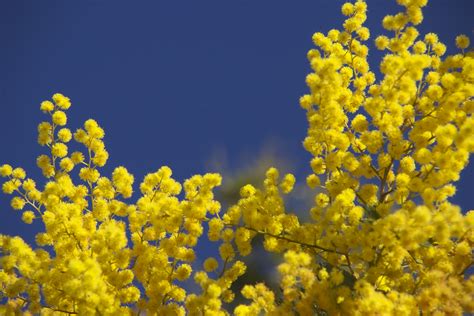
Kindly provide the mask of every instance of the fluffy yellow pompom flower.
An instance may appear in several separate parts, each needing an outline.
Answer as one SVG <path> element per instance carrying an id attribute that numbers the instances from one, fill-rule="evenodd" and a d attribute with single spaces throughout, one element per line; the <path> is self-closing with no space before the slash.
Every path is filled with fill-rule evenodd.
<path id="1" fill-rule="evenodd" d="M 446 50 L 446 46 L 442 43 L 438 43 L 440 42 L 433 44 L 433 50 L 437 56 L 441 56 L 445 54 Z"/>
<path id="2" fill-rule="evenodd" d="M 307 178 L 306 181 L 308 186 L 313 189 L 319 185 L 320 185 L 320 180 L 318 176 L 314 174 L 310 174 Z"/>
<path id="3" fill-rule="evenodd" d="M 85 129 L 89 135 L 91 137 L 100 139 L 104 137 L 104 132 L 102 128 L 100 127 L 96 121 L 92 119 L 88 119 L 84 124 Z"/>
<path id="4" fill-rule="evenodd" d="M 35 218 L 35 214 L 31 211 L 24 211 L 22 215 L 22 218 L 23 222 L 28 223 L 26 224 L 31 224 Z"/>
<path id="5" fill-rule="evenodd" d="M 67 121 L 67 117 L 65 113 L 66 112 L 60 111 L 55 111 L 52 116 L 53 123 L 54 123 L 57 125 L 62 126 L 66 125 Z"/>
<path id="6" fill-rule="evenodd" d="M 74 161 L 73 163 L 72 159 L 66 157 L 66 158 L 61 159 L 60 164 L 60 166 L 64 171 L 69 172 L 74 168 Z"/>
<path id="7" fill-rule="evenodd" d="M 133 192 L 133 190 L 132 186 L 134 181 L 134 177 L 128 172 L 126 168 L 122 167 L 117 167 L 114 171 L 112 176 L 113 182 L 114 185 L 118 193 L 122 194 L 125 198 L 127 198 L 131 196 Z"/>
<path id="8" fill-rule="evenodd" d="M 279 172 L 276 168 L 272 167 L 267 170 L 266 175 L 267 179 L 271 181 L 276 183 L 279 177 Z"/>
<path id="9" fill-rule="evenodd" d="M 357 114 L 352 121 L 352 128 L 357 132 L 362 132 L 367 130 L 368 128 L 368 123 L 367 119 L 364 115 L 360 114 Z"/>
<path id="10" fill-rule="evenodd" d="M 310 95 L 305 95 L 301 97 L 299 101 L 300 105 L 303 109 L 310 109 L 312 105 L 312 99 Z"/>
<path id="11" fill-rule="evenodd" d="M 54 104 L 50 101 L 43 101 L 40 106 L 40 110 L 44 112 L 50 112 L 54 110 Z"/>
<path id="12" fill-rule="evenodd" d="M 92 182 L 96 182 L 100 176 L 100 174 L 98 170 L 92 168 L 84 167 L 85 168 L 81 168 L 80 171 L 79 175 L 82 180 Z"/>
<path id="13" fill-rule="evenodd" d="M 85 144 L 89 142 L 89 137 L 87 133 L 82 129 L 77 129 L 75 133 L 74 134 L 74 138 L 77 142 Z"/>
<path id="14" fill-rule="evenodd" d="M 129 286 L 120 290 L 120 297 L 122 298 L 122 302 L 127 303 L 134 303 L 138 301 L 140 297 L 141 294 L 139 289 L 133 286 Z"/>
<path id="15" fill-rule="evenodd" d="M 363 208 L 359 206 L 354 206 L 356 207 L 351 208 L 348 215 L 348 220 L 349 218 L 350 223 L 355 224 L 359 223 L 358 222 L 362 217 L 364 213 L 364 209 Z"/>
<path id="16" fill-rule="evenodd" d="M 24 209 L 23 208 L 25 204 L 26 204 L 26 202 L 23 198 L 19 197 L 14 197 L 11 201 L 11 205 L 13 209 L 18 210 Z"/>
<path id="17" fill-rule="evenodd" d="M 294 175 L 292 174 L 288 174 L 286 175 L 285 175 L 280 185 L 281 188 L 283 193 L 287 194 L 291 192 L 292 191 L 296 180 Z"/>
<path id="18" fill-rule="evenodd" d="M 208 236 L 209 240 L 213 241 L 217 241 L 220 237 L 221 232 L 224 227 L 224 223 L 218 218 L 212 218 L 209 222 L 208 224 L 209 226 Z"/>
<path id="19" fill-rule="evenodd" d="M 187 279 L 191 275 L 192 269 L 190 265 L 188 264 L 183 264 L 177 268 L 175 272 L 176 277 L 179 281 L 183 281 Z"/>
<path id="20" fill-rule="evenodd" d="M 421 54 L 425 53 L 427 48 L 425 43 L 421 41 L 417 41 L 413 46 L 413 51 L 417 54 Z"/>
<path id="21" fill-rule="evenodd" d="M 353 14 L 355 10 L 354 5 L 351 3 L 347 2 L 342 5 L 341 10 L 342 14 L 346 16 L 349 16 Z"/>
<path id="22" fill-rule="evenodd" d="M 428 73 L 426 77 L 426 81 L 431 85 L 434 85 L 438 83 L 440 78 L 440 77 L 439 73 L 431 71 L 431 72 Z"/>
<path id="23" fill-rule="evenodd" d="M 5 177 L 11 176 L 13 169 L 10 165 L 6 164 L 0 166 L 0 176 Z"/>
<path id="24" fill-rule="evenodd" d="M 218 267 L 218 262 L 215 258 L 211 257 L 210 257 L 206 259 L 203 264 L 203 269 L 204 267 L 205 271 L 210 272 L 215 271 Z"/>
<path id="25" fill-rule="evenodd" d="M 361 28 L 356 31 L 356 32 L 359 37 L 362 41 L 364 41 L 368 40 L 370 36 L 370 32 L 368 28 L 364 27 Z"/>
<path id="26" fill-rule="evenodd" d="M 470 43 L 470 41 L 468 37 L 466 35 L 462 34 L 462 35 L 457 36 L 455 40 L 456 44 L 457 47 L 461 49 L 465 49 L 469 47 Z"/>
<path id="27" fill-rule="evenodd" d="M 70 108 L 71 104 L 70 99 L 59 93 L 55 93 L 52 98 L 53 100 L 59 108 L 66 110 Z"/>
<path id="28" fill-rule="evenodd" d="M 23 189 L 28 192 L 34 190 L 36 188 L 36 184 L 34 180 L 32 179 L 28 179 L 24 181 L 22 185 Z"/>
<path id="29" fill-rule="evenodd" d="M 311 160 L 311 167 L 316 174 L 321 174 L 325 172 L 326 168 L 326 164 L 325 164 L 323 159 L 319 157 L 316 157 Z"/>
<path id="30" fill-rule="evenodd" d="M 414 154 L 413 158 L 416 159 L 414 160 L 421 164 L 426 164 L 430 162 L 431 162 L 432 154 L 427 148 L 421 148 Z"/>
<path id="31" fill-rule="evenodd" d="M 6 194 L 11 194 L 20 186 L 14 181 L 11 180 L 4 183 L 3 183 L 2 187 L 2 191 Z"/>
<path id="32" fill-rule="evenodd" d="M 410 181 L 410 176 L 404 173 L 401 173 L 396 176 L 396 182 L 399 187 L 403 187 L 407 186 Z"/>
<path id="33" fill-rule="evenodd" d="M 215 298 L 220 296 L 222 292 L 222 289 L 216 284 L 210 284 L 208 288 L 207 289 L 207 294 L 212 297 Z"/>
<path id="34" fill-rule="evenodd" d="M 377 49 L 382 50 L 386 49 L 388 47 L 389 43 L 389 39 L 385 36 L 378 36 L 375 40 L 375 44 L 377 48 Z"/>
<path id="35" fill-rule="evenodd" d="M 51 143 L 52 141 L 52 127 L 50 123 L 48 122 L 43 122 L 38 125 L 38 143 L 43 146 Z"/>
<path id="36" fill-rule="evenodd" d="M 22 168 L 16 168 L 12 170 L 12 177 L 16 178 L 17 179 L 24 179 L 26 177 L 26 173 L 24 169 Z"/>
<path id="37" fill-rule="evenodd" d="M 413 158 L 406 156 L 408 157 L 404 157 L 400 162 L 400 166 L 403 172 L 408 173 L 409 173 L 415 170 L 415 163 Z"/>
<path id="38" fill-rule="evenodd" d="M 468 242 L 464 241 L 460 243 L 456 246 L 456 254 L 463 256 L 469 255 L 470 254 L 472 250 L 472 246 L 470 246 Z"/>
<path id="39" fill-rule="evenodd" d="M 58 131 L 58 136 L 59 140 L 66 143 L 70 141 L 72 139 L 72 135 L 71 131 L 67 128 L 63 128 Z"/>
<path id="40" fill-rule="evenodd" d="M 235 256 L 235 252 L 231 244 L 229 243 L 223 243 L 219 248 L 219 253 L 222 259 L 225 260 L 230 260 Z"/>
<path id="41" fill-rule="evenodd" d="M 109 157 L 109 155 L 107 151 L 103 149 L 102 149 L 95 151 L 94 156 L 92 160 L 93 163 L 98 166 L 101 167 L 105 165 Z"/>
<path id="42" fill-rule="evenodd" d="M 427 44 L 433 45 L 437 43 L 438 43 L 438 35 L 434 33 L 429 33 L 425 35 L 424 40 Z"/>
<path id="43" fill-rule="evenodd" d="M 84 155 L 80 152 L 73 152 L 71 155 L 71 159 L 74 164 L 78 164 L 84 161 Z"/>
<path id="44" fill-rule="evenodd" d="M 65 144 L 61 143 L 57 143 L 52 146 L 51 152 L 53 156 L 59 157 L 61 158 L 66 156 L 68 152 L 68 148 Z"/>
<path id="45" fill-rule="evenodd" d="M 241 197 L 248 197 L 253 195 L 257 192 L 256 191 L 255 187 L 249 184 L 247 184 L 240 189 L 240 193 Z"/>
<path id="46" fill-rule="evenodd" d="M 318 278 L 322 280 L 327 280 L 329 278 L 329 274 L 325 268 L 323 268 L 318 271 Z"/>
<path id="47" fill-rule="evenodd" d="M 375 39 L 376 47 L 385 51 L 377 74 L 369 70 L 379 68 L 368 63 L 369 47 L 363 43 L 371 34 L 364 24 L 367 18 L 367 4 L 362 0 L 342 5 L 341 11 L 348 17 L 341 28 L 314 33 L 312 39 L 315 46 L 307 54 L 311 71 L 306 80 L 309 90 L 299 101 L 307 115 L 308 131 L 302 146 L 312 155 L 307 194 L 315 195 L 308 214 L 290 211 L 284 194 L 289 193 L 295 184 L 295 177 L 289 173 L 280 180 L 277 168 L 269 168 L 262 185 L 243 185 L 238 200 L 222 209 L 213 189 L 222 183 L 219 174 L 194 175 L 182 184 L 173 179 L 171 168 L 165 167 L 144 176 L 136 201 L 127 202 L 123 199 L 132 196 L 134 178 L 124 166 L 115 168 L 110 178 L 100 173 L 108 159 L 103 130 L 92 118 L 74 133 L 74 139 L 86 147 L 85 155 L 76 151 L 68 158 L 66 143 L 72 139 L 71 130 L 57 127 L 67 123 L 65 111 L 71 106 L 70 99 L 58 93 L 39 107 L 53 120 L 38 124 L 38 143 L 50 149 L 36 159 L 47 182 L 38 186 L 22 169 L 4 165 L 0 167 L 0 175 L 6 177 L 1 190 L 12 195 L 12 209 L 24 210 L 23 221 L 30 224 L 38 216 L 44 229 L 34 237 L 39 248 L 32 248 L 20 238 L 0 235 L 2 301 L 0 315 L 33 314 L 128 315 L 140 311 L 146 314 L 171 315 L 223 315 L 227 313 L 222 303 L 234 300 L 233 284 L 246 270 L 245 264 L 236 258 L 252 254 L 255 242 L 262 241 L 264 250 L 282 256 L 284 260 L 277 268 L 280 289 L 276 293 L 262 283 L 242 286 L 243 302 L 233 310 L 236 315 L 285 314 L 372 315 L 473 314 L 472 281 L 468 276 L 472 263 L 474 212 L 466 213 L 448 199 L 456 193 L 455 185 L 474 151 L 473 51 L 466 51 L 470 40 L 463 34 L 456 39 L 456 45 L 464 50 L 459 54 L 444 57 L 446 47 L 433 32 L 424 36 L 414 27 L 424 19 L 422 9 L 428 0 L 397 0 L 403 11 L 383 18 L 384 34 Z M 223 266 L 217 274 L 218 260 L 212 257 L 205 260 L 201 269 L 193 272 L 190 263 L 200 256 L 195 247 L 207 236 L 208 241 L 217 243 Z M 201 291 L 188 294 L 188 279 L 192 274 Z M 291 202 L 291 208 L 305 206 Z M 73 174 L 74 165 L 83 165 Z"/>
<path id="48" fill-rule="evenodd" d="M 316 204 L 321 207 L 326 207 L 329 202 L 329 198 L 326 194 L 322 193 L 320 193 L 316 195 L 315 200 Z"/>

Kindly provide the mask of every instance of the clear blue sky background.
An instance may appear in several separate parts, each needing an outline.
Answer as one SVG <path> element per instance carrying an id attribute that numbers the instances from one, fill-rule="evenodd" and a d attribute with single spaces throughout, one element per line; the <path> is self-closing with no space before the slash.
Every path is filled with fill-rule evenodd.
<path id="1" fill-rule="evenodd" d="M 58 91 L 70 97 L 74 106 L 69 111 L 69 126 L 74 130 L 88 118 L 95 118 L 106 130 L 106 145 L 111 155 L 105 174 L 118 165 L 125 165 L 140 181 L 148 171 L 155 171 L 160 165 L 170 165 L 179 180 L 204 171 L 204 166 L 216 148 L 225 148 L 233 166 L 246 163 L 238 159 L 241 152 L 257 152 L 270 139 L 277 139 L 296 160 L 300 180 L 309 172 L 308 163 L 310 157 L 301 146 L 307 127 L 304 111 L 298 107 L 298 98 L 307 91 L 304 80 L 309 70 L 305 52 L 312 47 L 311 37 L 314 32 L 339 27 L 344 19 L 339 12 L 342 1 L 326 0 L 202 0 L 170 1 L 148 0 L 133 1 L 115 0 L 0 0 L 0 138 L 0 162 L 24 167 L 31 176 L 40 177 L 34 159 L 45 150 L 36 144 L 36 126 L 45 117 L 39 110 L 39 103 Z M 431 0 L 425 11 L 425 21 L 419 29 L 423 32 L 436 32 L 452 51 L 455 36 L 460 33 L 471 35 L 474 28 L 474 0 Z M 21 223 L 20 214 L 10 209 L 8 195 L 0 197 L 0 233 L 25 235 L 31 242 L 35 227 Z M 380 22 L 385 13 L 397 13 L 398 7 L 394 0 L 369 0 L 369 25 L 373 35 L 380 32 Z M 470 195 L 474 181 L 474 165 L 464 171 L 454 202 L 466 209 L 474 208 Z M 380 55 L 373 53 L 371 57 L 372 67 L 376 67 Z"/>

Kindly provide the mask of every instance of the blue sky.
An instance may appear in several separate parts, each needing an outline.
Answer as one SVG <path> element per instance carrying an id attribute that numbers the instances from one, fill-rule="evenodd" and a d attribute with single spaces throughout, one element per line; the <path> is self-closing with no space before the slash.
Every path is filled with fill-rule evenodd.
<path id="1" fill-rule="evenodd" d="M 162 165 L 169 165 L 179 180 L 209 170 L 205 166 L 217 150 L 226 152 L 231 168 L 244 165 L 269 142 L 276 142 L 283 152 L 291 156 L 300 180 L 309 172 L 309 156 L 301 145 L 307 127 L 304 111 L 298 107 L 298 98 L 307 91 L 304 80 L 309 68 L 305 54 L 312 46 L 311 37 L 314 32 L 340 27 L 343 20 L 340 10 L 341 1 L 325 0 L 303 0 L 293 1 L 271 0 L 134 1 L 116 0 L 0 0 L 0 81 L 1 137 L 0 162 L 24 167 L 34 178 L 40 177 L 34 159 L 45 150 L 36 144 L 36 126 L 45 117 L 39 110 L 39 103 L 58 91 L 72 98 L 73 107 L 69 111 L 69 126 L 74 130 L 88 118 L 95 118 L 106 130 L 105 142 L 111 157 L 104 173 L 109 174 L 113 167 L 124 165 L 134 174 L 138 183 L 147 172 L 155 171 Z M 425 11 L 425 20 L 420 28 L 421 33 L 436 32 L 452 51 L 455 36 L 461 32 L 473 36 L 474 24 L 474 0 L 431 0 Z M 21 214 L 10 209 L 8 195 L 0 197 L 0 233 L 25 235 L 30 241 L 35 230 L 20 221 Z M 380 32 L 380 21 L 385 14 L 397 12 L 398 8 L 394 0 L 369 0 L 368 25 L 374 35 Z M 466 209 L 474 208 L 469 196 L 474 182 L 474 168 L 471 164 L 464 172 L 454 201 Z M 374 53 L 370 57 L 372 67 L 376 67 L 381 55 Z"/>

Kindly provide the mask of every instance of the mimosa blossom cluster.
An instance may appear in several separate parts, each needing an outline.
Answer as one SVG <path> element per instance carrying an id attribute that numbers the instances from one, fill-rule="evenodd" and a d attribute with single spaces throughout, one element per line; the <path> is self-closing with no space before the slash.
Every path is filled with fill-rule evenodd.
<path id="1" fill-rule="evenodd" d="M 300 105 L 306 111 L 309 128 L 303 146 L 313 157 L 310 163 L 313 172 L 305 180 L 315 196 L 313 205 L 308 211 L 311 219 L 305 222 L 285 207 L 285 196 L 291 193 L 296 180 L 293 174 L 280 175 L 278 169 L 270 168 L 261 187 L 246 185 L 241 188 L 239 202 L 223 209 L 212 191 L 221 184 L 221 175 L 211 173 L 194 176 L 181 183 L 172 178 L 172 170 L 165 166 L 145 176 L 139 187 L 134 185 L 135 178 L 124 166 L 117 167 L 110 176 L 100 173 L 109 156 L 103 141 L 105 131 L 92 118 L 73 133 L 67 126 L 67 111 L 71 105 L 70 99 L 60 94 L 53 95 L 52 100 L 42 102 L 40 108 L 50 119 L 38 125 L 38 142 L 47 152 L 36 159 L 47 182 L 40 187 L 21 167 L 0 166 L 0 175 L 4 177 L 3 192 L 12 195 L 11 208 L 21 211 L 23 222 L 42 221 L 44 230 L 36 235 L 36 247 L 26 244 L 19 236 L 0 236 L 0 315 L 63 315 L 68 314 L 91 315 L 287 315 L 458 315 L 474 312 L 474 276 L 467 273 L 473 265 L 474 211 L 463 212 L 448 200 L 457 192 L 455 186 L 474 149 L 474 55 L 467 36 L 459 35 L 455 41 L 459 53 L 445 57 L 446 47 L 434 33 L 419 34 L 417 27 L 423 20 L 422 10 L 428 0 L 397 0 L 404 11 L 383 18 L 385 34 L 375 38 L 375 47 L 384 52 L 379 79 L 368 64 L 370 30 L 364 26 L 368 4 L 358 1 L 342 5 L 342 14 L 347 17 L 341 29 L 313 35 L 315 48 L 307 52 L 312 71 L 305 79 L 310 91 L 300 99 Z M 265 251 L 281 254 L 279 292 L 262 283 L 244 285 L 240 294 L 248 301 L 231 311 L 225 307 L 236 298 L 232 285 L 246 270 L 245 257 L 251 254 L 255 237 L 261 235 Z M 200 258 L 203 266 L 196 265 L 198 240 L 205 237 L 217 245 L 219 257 Z M 72 139 L 83 147 L 72 152 Z M 138 200 L 129 201 L 138 187 Z M 188 284 L 193 282 L 198 290 L 190 291 Z"/>

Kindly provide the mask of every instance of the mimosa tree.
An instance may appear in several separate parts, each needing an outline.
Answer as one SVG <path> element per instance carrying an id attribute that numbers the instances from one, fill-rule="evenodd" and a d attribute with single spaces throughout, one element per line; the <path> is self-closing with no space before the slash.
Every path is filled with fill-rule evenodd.
<path id="1" fill-rule="evenodd" d="M 47 181 L 40 187 L 21 167 L 0 166 L 0 175 L 5 178 L 2 192 L 12 195 L 11 207 L 22 212 L 25 224 L 42 221 L 44 230 L 36 235 L 36 246 L 29 245 L 19 236 L 0 236 L 0 314 L 83 315 L 227 315 L 314 315 L 460 315 L 464 312 L 474 312 L 474 277 L 467 272 L 473 264 L 474 211 L 464 212 L 448 200 L 456 193 L 455 184 L 474 150 L 474 53 L 469 50 L 469 39 L 463 34 L 456 38 L 457 54 L 445 56 L 446 47 L 434 33 L 420 34 L 416 28 L 423 20 L 422 9 L 428 0 L 397 0 L 405 11 L 384 17 L 383 26 L 387 34 L 375 38 L 376 48 L 384 52 L 377 77 L 367 61 L 370 32 L 363 24 L 366 19 L 367 4 L 360 0 L 342 5 L 342 13 L 347 17 L 342 28 L 314 34 L 313 41 L 316 47 L 307 52 L 312 71 L 305 79 L 310 91 L 299 100 L 306 113 L 309 126 L 303 146 L 313 157 L 310 163 L 313 172 L 305 180 L 314 193 L 314 204 L 308 211 L 312 219 L 305 222 L 285 207 L 285 196 L 291 193 L 296 180 L 293 174 L 279 175 L 278 169 L 270 168 L 261 187 L 246 185 L 240 189 L 240 198 L 236 204 L 223 208 L 212 191 L 222 183 L 220 174 L 195 175 L 181 183 L 173 179 L 171 169 L 165 166 L 147 175 L 141 182 L 134 199 L 134 176 L 123 166 L 117 167 L 110 176 L 100 173 L 109 156 L 103 141 L 104 131 L 92 118 L 73 133 L 67 126 L 66 112 L 71 105 L 70 99 L 58 93 L 39 107 L 50 118 L 38 125 L 38 142 L 46 151 L 36 161 Z M 230 286 L 247 271 L 243 258 L 252 253 L 252 239 L 262 235 L 266 251 L 281 254 L 283 261 L 278 267 L 280 291 L 272 291 L 263 283 L 245 285 L 240 292 L 249 302 L 230 311 L 222 304 L 233 301 L 235 294 Z M 205 235 L 218 248 L 220 257 L 201 258 L 204 266 L 195 265 L 197 241 Z M 189 291 L 190 280 L 196 283 L 201 290 Z"/>

